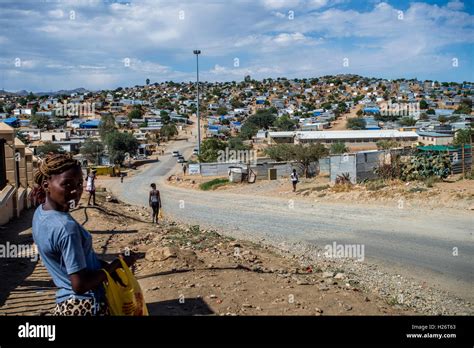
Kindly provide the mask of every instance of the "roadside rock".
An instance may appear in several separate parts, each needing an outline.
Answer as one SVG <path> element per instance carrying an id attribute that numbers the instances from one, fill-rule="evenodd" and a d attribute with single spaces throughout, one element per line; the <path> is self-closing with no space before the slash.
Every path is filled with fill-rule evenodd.
<path id="1" fill-rule="evenodd" d="M 147 251 L 145 257 L 146 260 L 151 262 L 156 261 L 163 261 L 168 259 L 169 258 L 176 258 L 178 253 L 178 248 L 172 246 L 168 246 L 166 247 L 161 247 L 163 248 L 158 247 L 152 248 Z"/>

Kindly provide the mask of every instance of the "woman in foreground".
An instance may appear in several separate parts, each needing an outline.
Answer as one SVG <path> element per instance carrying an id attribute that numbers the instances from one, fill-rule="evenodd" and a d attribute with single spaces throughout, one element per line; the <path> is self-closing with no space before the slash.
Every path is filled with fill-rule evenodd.
<path id="1" fill-rule="evenodd" d="M 80 164 L 69 155 L 65 154 L 49 154 L 40 163 L 34 177 L 35 181 L 39 188 L 37 197 L 43 197 L 35 212 L 33 219 L 33 237 L 42 260 L 52 278 L 54 283 L 59 289 L 56 294 L 56 305 L 53 315 L 108 315 L 108 309 L 106 304 L 103 283 L 107 278 L 106 274 L 100 269 L 104 269 L 111 275 L 115 274 L 115 270 L 121 266 L 118 258 L 110 263 L 99 259 L 93 249 L 91 234 L 87 231 L 70 215 L 69 210 L 77 206 L 83 192 L 83 177 Z M 135 256 L 120 256 L 130 266 L 136 261 Z"/>

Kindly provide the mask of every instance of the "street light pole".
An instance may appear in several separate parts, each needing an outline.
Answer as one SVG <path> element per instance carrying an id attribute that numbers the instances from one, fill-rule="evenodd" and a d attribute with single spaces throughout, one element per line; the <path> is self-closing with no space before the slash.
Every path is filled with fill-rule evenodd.
<path id="1" fill-rule="evenodd" d="M 200 130 L 201 132 L 200 123 L 200 112 L 199 107 L 200 109 L 199 102 L 199 63 L 198 58 L 200 53 L 201 55 L 201 50 L 194 50 L 193 52 L 196 56 L 196 64 L 197 70 L 196 68 L 197 76 L 196 88 L 197 90 L 197 115 L 198 135 L 198 155 L 200 155 L 201 151 L 200 152 L 201 146 L 201 141 Z"/>

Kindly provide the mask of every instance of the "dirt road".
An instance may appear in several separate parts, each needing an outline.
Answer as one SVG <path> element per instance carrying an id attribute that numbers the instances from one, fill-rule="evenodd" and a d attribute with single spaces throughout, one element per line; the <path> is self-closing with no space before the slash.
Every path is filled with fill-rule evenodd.
<path id="1" fill-rule="evenodd" d="M 274 243 L 300 242 L 306 245 L 323 247 L 334 242 L 341 244 L 357 244 L 365 246 L 365 259 L 399 274 L 413 277 L 421 282 L 436 288 L 448 291 L 455 296 L 473 301 L 472 287 L 474 282 L 473 267 L 474 263 L 473 218 L 469 213 L 445 210 L 400 209 L 396 206 L 390 207 L 356 204 L 332 204 L 320 202 L 316 204 L 295 200 L 290 195 L 287 199 L 246 195 L 224 192 L 200 192 L 165 185 L 165 180 L 176 165 L 176 160 L 169 155 L 164 155 L 160 162 L 141 169 L 141 173 L 125 180 L 124 185 L 117 180 L 104 180 L 100 184 L 108 187 L 122 200 L 128 203 L 145 206 L 147 202 L 147 194 L 150 182 L 157 182 L 162 194 L 165 213 L 179 221 L 215 228 L 228 234 L 255 240 L 265 239 Z M 170 146 L 169 151 L 176 149 L 189 153 L 194 145 L 185 142 L 177 142 Z"/>

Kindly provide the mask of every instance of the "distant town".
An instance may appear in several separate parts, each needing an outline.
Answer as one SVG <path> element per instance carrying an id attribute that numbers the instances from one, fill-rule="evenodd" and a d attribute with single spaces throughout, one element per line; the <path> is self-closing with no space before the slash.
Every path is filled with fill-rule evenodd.
<path id="1" fill-rule="evenodd" d="M 398 79 L 392 80 L 362 77 L 355 75 L 339 75 L 305 79 L 269 78 L 258 81 L 246 76 L 242 82 L 200 83 L 200 110 L 202 147 L 201 154 L 195 149 L 192 159 L 182 159 L 183 163 L 218 162 L 218 151 L 231 150 L 256 150 L 255 159 L 269 157 L 292 161 L 265 149 L 280 144 L 321 144 L 333 155 L 364 151 L 427 146 L 447 146 L 455 144 L 459 134 L 470 142 L 473 117 L 474 84 L 470 82 L 463 83 Z M 50 152 L 69 152 L 87 166 L 94 165 L 112 166 L 146 158 L 160 151 L 160 146 L 187 129 L 195 120 L 197 108 L 196 86 L 194 82 L 174 82 L 152 83 L 148 78 L 143 86 L 120 87 L 113 90 L 89 91 L 82 89 L 52 93 L 10 92 L 0 91 L 0 136 L 3 140 L 1 151 L 0 188 L 11 182 L 16 189 L 32 188 L 32 172 L 36 159 Z M 27 172 L 15 174 L 14 166 L 6 163 L 16 157 Z"/>

